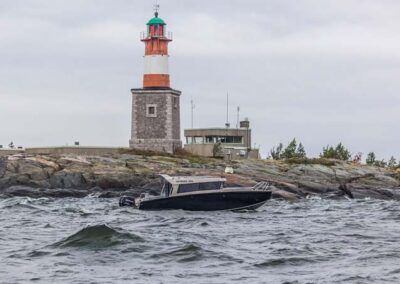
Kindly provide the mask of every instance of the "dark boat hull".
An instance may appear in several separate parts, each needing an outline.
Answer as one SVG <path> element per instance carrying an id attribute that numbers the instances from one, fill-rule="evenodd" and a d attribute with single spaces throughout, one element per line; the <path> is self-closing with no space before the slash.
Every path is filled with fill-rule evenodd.
<path id="1" fill-rule="evenodd" d="M 176 209 L 195 211 L 205 211 L 228 210 L 253 210 L 263 205 L 268 200 L 271 198 L 271 191 L 244 191 L 224 192 L 219 192 L 185 195 L 181 195 L 163 198 L 158 198 L 147 200 L 142 200 L 139 205 L 139 209 L 146 210 L 153 210 Z"/>

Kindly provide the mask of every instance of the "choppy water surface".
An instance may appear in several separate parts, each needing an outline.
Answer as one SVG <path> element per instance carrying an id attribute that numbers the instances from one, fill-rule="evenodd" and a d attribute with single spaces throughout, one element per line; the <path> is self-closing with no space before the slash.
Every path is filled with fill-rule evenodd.
<path id="1" fill-rule="evenodd" d="M 333 283 L 400 282 L 400 203 L 392 201 L 362 200 L 355 201 L 306 200 L 295 203 L 274 200 L 255 212 L 234 213 L 230 212 L 199 212 L 167 211 L 145 212 L 129 208 L 118 208 L 116 199 L 101 199 L 88 197 L 81 199 L 38 199 L 20 198 L 0 199 L 0 283 L 22 283 L 36 281 L 40 283 L 198 283 Z"/>

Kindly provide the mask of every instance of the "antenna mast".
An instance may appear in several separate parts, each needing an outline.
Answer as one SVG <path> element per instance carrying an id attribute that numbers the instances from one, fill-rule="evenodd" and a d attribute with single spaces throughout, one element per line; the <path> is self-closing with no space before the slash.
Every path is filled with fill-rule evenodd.
<path id="1" fill-rule="evenodd" d="M 227 93 L 226 100 L 226 122 L 225 126 L 228 128 L 230 127 L 229 118 L 229 93 Z"/>
<path id="2" fill-rule="evenodd" d="M 158 12 L 160 8 L 160 5 L 158 4 L 158 0 L 156 0 L 154 5 L 155 17 L 158 17 Z"/>
<path id="3" fill-rule="evenodd" d="M 193 117 L 195 106 L 193 99 L 192 97 L 191 102 L 191 127 L 193 130 Z"/>
<path id="4" fill-rule="evenodd" d="M 236 128 L 239 128 L 239 120 L 240 108 L 241 107 L 237 106 L 237 123 Z"/>

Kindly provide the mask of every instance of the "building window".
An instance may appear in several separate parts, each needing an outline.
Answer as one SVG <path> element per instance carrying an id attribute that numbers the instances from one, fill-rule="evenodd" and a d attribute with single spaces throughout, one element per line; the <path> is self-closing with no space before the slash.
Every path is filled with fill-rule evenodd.
<path id="1" fill-rule="evenodd" d="M 242 144 L 243 142 L 243 137 L 241 136 L 206 136 L 205 139 L 205 143 L 210 144 L 214 144 L 218 142 L 220 142 L 224 144 Z"/>
<path id="2" fill-rule="evenodd" d="M 178 107 L 178 99 L 175 97 L 173 97 L 173 105 L 175 109 Z"/>
<path id="3" fill-rule="evenodd" d="M 193 137 L 194 140 L 194 144 L 204 144 L 204 137 Z"/>
<path id="4" fill-rule="evenodd" d="M 147 104 L 146 107 L 146 116 L 149 117 L 157 117 L 157 105 L 155 104 Z"/>
<path id="5" fill-rule="evenodd" d="M 209 144 L 213 144 L 217 142 L 217 137 L 211 136 L 206 136 L 206 143 Z"/>
<path id="6" fill-rule="evenodd" d="M 243 137 L 241 136 L 203 136 L 205 137 L 199 136 L 187 136 L 186 138 L 187 144 L 214 144 L 219 142 L 223 144 L 234 144 L 243 145 Z"/>

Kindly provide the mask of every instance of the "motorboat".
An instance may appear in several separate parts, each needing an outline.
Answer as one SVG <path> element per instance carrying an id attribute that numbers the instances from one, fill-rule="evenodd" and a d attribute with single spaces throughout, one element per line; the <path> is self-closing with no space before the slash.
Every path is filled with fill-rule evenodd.
<path id="1" fill-rule="evenodd" d="M 121 197 L 119 202 L 120 206 L 132 206 L 144 210 L 153 210 L 176 209 L 196 211 L 235 210 L 254 210 L 265 204 L 265 202 L 271 198 L 271 192 L 268 183 L 261 182 L 252 187 L 224 187 L 226 179 L 221 177 L 203 176 L 177 176 L 161 175 L 162 181 L 162 186 L 160 196 L 152 196 L 147 193 L 143 194 L 138 198 L 126 197 L 128 196 Z"/>

